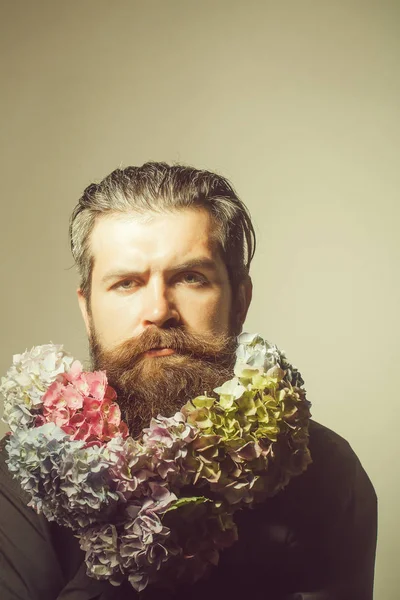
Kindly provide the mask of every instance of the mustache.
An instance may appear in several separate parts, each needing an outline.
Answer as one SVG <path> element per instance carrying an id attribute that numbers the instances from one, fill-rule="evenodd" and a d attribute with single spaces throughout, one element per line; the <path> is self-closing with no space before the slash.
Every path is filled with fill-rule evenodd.
<path id="1" fill-rule="evenodd" d="M 237 337 L 224 334 L 217 334 L 211 333 L 203 334 L 188 332 L 181 328 L 160 329 L 156 326 L 149 326 L 140 336 L 126 340 L 110 351 L 112 362 L 122 369 L 129 369 L 139 362 L 144 359 L 144 353 L 150 350 L 161 348 L 173 349 L 178 354 L 202 360 L 211 363 L 229 366 L 233 365 L 237 344 Z M 97 340 L 93 340 L 93 352 L 99 358 L 102 354 Z"/>

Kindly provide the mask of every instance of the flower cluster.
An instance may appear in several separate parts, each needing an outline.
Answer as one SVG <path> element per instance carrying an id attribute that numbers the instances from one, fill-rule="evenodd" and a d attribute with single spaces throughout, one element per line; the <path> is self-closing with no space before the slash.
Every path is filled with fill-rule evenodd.
<path id="1" fill-rule="evenodd" d="M 4 410 L 4 418 L 13 432 L 20 427 L 40 426 L 50 422 L 54 423 L 70 436 L 70 440 L 83 440 L 97 444 L 108 441 L 118 435 L 127 437 L 128 431 L 126 424 L 121 421 L 121 414 L 116 399 L 116 393 L 107 383 L 107 378 L 104 372 L 83 372 L 81 363 L 62 351 L 62 347 L 49 344 L 34 348 L 29 352 L 14 356 L 13 365 L 1 382 L 0 391 L 5 397 Z"/>
<path id="2" fill-rule="evenodd" d="M 31 498 L 30 505 L 48 519 L 73 529 L 84 551 L 89 575 L 119 585 L 126 577 L 137 591 L 154 582 L 167 586 L 180 581 L 195 581 L 218 561 L 220 551 L 234 543 L 238 535 L 233 517 L 236 510 L 264 500 L 280 491 L 292 477 L 303 472 L 311 460 L 308 449 L 308 422 L 310 413 L 301 376 L 280 351 L 256 335 L 240 335 L 233 378 L 211 393 L 189 400 L 175 416 L 154 418 L 137 441 L 129 437 L 126 425 L 122 422 L 115 392 L 108 384 L 105 372 L 84 373 L 80 364 L 62 350 L 62 346 L 46 345 L 14 357 L 13 365 L 1 382 L 0 391 L 5 396 L 5 419 L 12 431 L 7 446 L 9 468 Z"/>
<path id="3" fill-rule="evenodd" d="M 63 380 L 59 379 L 53 382 L 42 397 L 43 412 L 36 417 L 35 425 L 39 426 L 49 422 L 55 423 L 74 440 L 84 440 L 93 444 L 108 441 L 120 434 L 125 438 L 129 434 L 126 424 L 121 421 L 121 415 L 119 407 L 116 401 L 116 391 L 107 384 L 107 378 L 104 372 L 83 373 L 80 362 L 75 361 L 68 372 L 63 374 Z"/>
<path id="4" fill-rule="evenodd" d="M 34 347 L 31 351 L 13 356 L 13 364 L 1 381 L 0 390 L 4 397 L 4 420 L 13 432 L 19 427 L 29 427 L 34 420 L 34 411 L 42 406 L 42 398 L 48 388 L 58 377 L 70 369 L 74 359 L 64 351 L 61 345 L 46 344 L 42 346 Z"/>

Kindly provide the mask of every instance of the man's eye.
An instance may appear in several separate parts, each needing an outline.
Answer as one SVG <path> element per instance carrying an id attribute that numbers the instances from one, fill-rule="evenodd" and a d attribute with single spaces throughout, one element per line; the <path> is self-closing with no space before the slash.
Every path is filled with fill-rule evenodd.
<path id="1" fill-rule="evenodd" d="M 125 280 L 115 284 L 114 289 L 118 289 L 127 290 L 131 289 L 134 285 L 134 281 L 130 280 Z"/>
<path id="2" fill-rule="evenodd" d="M 182 276 L 181 280 L 190 285 L 195 285 L 199 286 L 204 285 L 208 282 L 207 281 L 204 276 L 201 275 L 197 273 L 186 273 Z"/>

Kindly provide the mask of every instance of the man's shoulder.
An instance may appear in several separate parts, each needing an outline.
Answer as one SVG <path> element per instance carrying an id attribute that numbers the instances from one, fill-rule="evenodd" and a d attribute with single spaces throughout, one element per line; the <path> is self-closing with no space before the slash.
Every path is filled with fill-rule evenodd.
<path id="1" fill-rule="evenodd" d="M 347 440 L 336 432 L 322 424 L 310 419 L 309 428 L 309 444 L 310 452 L 315 454 L 315 459 L 320 460 L 335 460 L 346 461 L 346 463 L 355 463 L 358 459 L 356 454 Z"/>
<path id="2" fill-rule="evenodd" d="M 331 429 L 313 420 L 310 420 L 309 427 L 309 448 L 312 460 L 313 470 L 320 472 L 329 472 L 331 478 L 338 476 L 342 479 L 353 478 L 357 469 L 362 468 L 359 458 L 349 442 L 343 437 Z"/>
<path id="3" fill-rule="evenodd" d="M 309 448 L 312 462 L 303 474 L 292 479 L 288 487 L 288 492 L 293 492 L 295 496 L 308 500 L 314 507 L 319 506 L 331 507 L 335 511 L 338 507 L 347 505 L 361 494 L 373 501 L 376 497 L 375 491 L 371 482 L 358 457 L 351 445 L 345 438 L 327 427 L 311 419 L 309 427 Z"/>

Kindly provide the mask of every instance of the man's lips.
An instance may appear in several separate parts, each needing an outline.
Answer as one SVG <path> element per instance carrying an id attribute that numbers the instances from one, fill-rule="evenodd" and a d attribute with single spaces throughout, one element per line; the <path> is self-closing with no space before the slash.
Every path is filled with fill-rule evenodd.
<path id="1" fill-rule="evenodd" d="M 168 356 L 174 354 L 175 354 L 175 350 L 171 348 L 154 348 L 144 352 L 144 356 L 152 357 L 163 356 Z"/>

